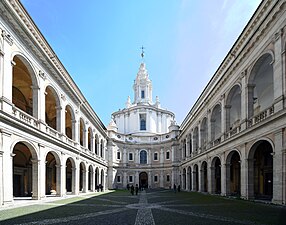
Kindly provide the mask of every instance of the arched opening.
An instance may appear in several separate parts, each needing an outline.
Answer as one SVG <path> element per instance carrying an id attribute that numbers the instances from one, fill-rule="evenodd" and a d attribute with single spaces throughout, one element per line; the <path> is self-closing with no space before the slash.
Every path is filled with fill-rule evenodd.
<path id="1" fill-rule="evenodd" d="M 92 130 L 89 126 L 88 131 L 88 148 L 91 152 L 92 148 Z"/>
<path id="2" fill-rule="evenodd" d="M 191 167 L 188 167 L 188 173 L 189 183 L 188 186 L 189 184 L 189 189 L 192 190 L 192 171 Z"/>
<path id="3" fill-rule="evenodd" d="M 255 64 L 251 72 L 248 88 L 249 87 L 248 93 L 249 93 L 248 105 L 249 103 L 249 115 L 250 117 L 258 114 L 273 105 L 274 99 L 274 91 L 273 64 L 272 66 L 273 59 L 271 54 L 267 53 L 262 56 Z"/>
<path id="4" fill-rule="evenodd" d="M 198 131 L 198 127 L 195 127 L 193 135 L 193 143 L 194 147 L 193 145 L 194 149 L 194 152 L 198 152 L 199 148 L 199 138 Z"/>
<path id="5" fill-rule="evenodd" d="M 59 190 L 57 190 L 57 173 L 59 173 L 58 169 L 56 166 L 57 164 L 55 156 L 50 152 L 49 152 L 46 157 L 46 195 L 56 195 Z"/>
<path id="6" fill-rule="evenodd" d="M 212 112 L 211 119 L 211 140 L 213 141 L 218 140 L 220 143 L 221 131 L 221 107 L 219 104 L 215 106 Z"/>
<path id="7" fill-rule="evenodd" d="M 215 157 L 212 162 L 212 182 L 213 192 L 217 194 L 220 194 L 221 192 L 221 162 L 219 158 L 217 157 Z"/>
<path id="8" fill-rule="evenodd" d="M 15 145 L 13 150 L 13 154 L 15 154 L 13 158 L 13 196 L 16 197 L 32 197 L 33 189 L 32 191 L 33 186 L 33 182 L 38 182 L 35 176 L 33 180 L 33 174 L 34 176 L 33 170 L 32 155 L 30 150 L 27 146 L 27 145 L 21 142 L 20 142 Z"/>
<path id="9" fill-rule="evenodd" d="M 33 113 L 33 108 L 36 112 L 37 109 L 37 94 L 33 92 L 33 87 L 37 87 L 37 85 L 32 68 L 29 64 L 23 57 L 19 56 L 14 56 L 13 61 L 17 64 L 13 67 L 12 78 L 13 76 L 12 83 L 12 102 L 15 106 L 28 114 L 32 116 L 37 116 L 35 111 Z"/>
<path id="10" fill-rule="evenodd" d="M 195 164 L 193 170 L 194 170 L 193 173 L 193 183 L 194 187 L 193 190 L 195 191 L 199 191 L 199 173 L 198 166 L 199 165 Z"/>
<path id="11" fill-rule="evenodd" d="M 79 191 L 82 192 L 86 192 L 85 186 L 86 182 L 85 184 L 86 180 L 85 177 L 86 171 L 85 166 L 83 162 L 81 162 L 79 166 Z"/>
<path id="12" fill-rule="evenodd" d="M 139 186 L 140 188 L 144 188 L 144 189 L 148 188 L 148 176 L 146 172 L 141 172 L 139 175 Z"/>
<path id="13" fill-rule="evenodd" d="M 227 181 L 226 185 L 227 189 L 227 194 L 232 195 L 236 195 L 240 196 L 241 184 L 241 175 L 240 158 L 239 154 L 237 151 L 233 151 L 228 155 L 227 159 L 226 170 L 226 175 Z"/>
<path id="14" fill-rule="evenodd" d="M 88 190 L 91 191 L 93 190 L 93 179 L 94 177 L 93 172 L 93 168 L 90 164 L 88 172 Z"/>
<path id="15" fill-rule="evenodd" d="M 237 85 L 235 85 L 231 90 L 227 98 L 225 109 L 226 109 L 226 130 L 229 131 L 236 129 L 240 124 L 241 118 L 241 91 L 239 86 Z"/>
<path id="16" fill-rule="evenodd" d="M 201 166 L 201 191 L 204 192 L 208 192 L 208 185 L 207 170 L 207 162 L 204 161 Z"/>
<path id="17" fill-rule="evenodd" d="M 206 117 L 202 120 L 201 124 L 200 129 L 201 147 L 202 151 L 205 151 L 207 146 L 207 131 L 208 133 L 207 124 L 207 119 Z"/>
<path id="18" fill-rule="evenodd" d="M 73 112 L 70 106 L 68 105 L 67 104 L 65 111 L 65 133 L 67 137 L 73 140 L 74 140 L 74 135 L 73 137 L 74 130 L 73 125 L 74 127 L 74 122 L 73 124 L 74 117 Z"/>
<path id="19" fill-rule="evenodd" d="M 100 145 L 100 156 L 103 157 L 104 155 L 103 154 L 104 148 L 104 144 L 103 140 L 101 140 Z"/>
<path id="20" fill-rule="evenodd" d="M 182 187 L 185 191 L 186 189 L 186 170 L 184 167 L 183 172 L 183 182 Z"/>
<path id="21" fill-rule="evenodd" d="M 79 139 L 81 147 L 82 146 L 84 146 L 84 131 L 85 127 L 84 126 L 84 122 L 82 118 L 80 118 L 80 130 L 79 135 L 80 135 Z"/>
<path id="22" fill-rule="evenodd" d="M 95 150 L 95 154 L 98 155 L 98 137 L 99 136 L 95 135 L 95 147 L 94 145 Z"/>
<path id="23" fill-rule="evenodd" d="M 68 158 L 66 162 L 66 192 L 69 193 L 73 193 L 76 191 L 74 190 L 75 184 L 75 164 L 73 160 L 74 159 Z"/>
<path id="24" fill-rule="evenodd" d="M 95 184 L 95 189 L 98 190 L 99 186 L 99 169 L 98 166 L 95 170 L 95 176 L 94 174 L 95 182 L 94 181 Z"/>
<path id="25" fill-rule="evenodd" d="M 104 189 L 105 182 L 104 175 L 104 171 L 102 168 L 101 173 L 101 184 Z"/>
<path id="26" fill-rule="evenodd" d="M 249 185 L 250 192 L 249 194 L 251 198 L 252 192 L 251 187 L 253 187 L 253 194 L 255 199 L 271 200 L 273 196 L 273 149 L 271 145 L 268 141 L 259 141 L 251 148 L 249 156 Z"/>
<path id="27" fill-rule="evenodd" d="M 184 139 L 183 142 L 183 158 L 185 158 L 187 153 L 186 150 L 186 139 Z"/>
<path id="28" fill-rule="evenodd" d="M 147 164 L 147 151 L 145 150 L 141 150 L 139 155 L 140 157 L 140 164 Z"/>
<path id="29" fill-rule="evenodd" d="M 56 115 L 60 115 L 59 99 L 58 101 L 56 93 L 53 88 L 49 87 L 47 87 L 45 93 L 45 119 L 48 126 L 56 130 L 59 130 L 59 126 L 60 118 Z"/>

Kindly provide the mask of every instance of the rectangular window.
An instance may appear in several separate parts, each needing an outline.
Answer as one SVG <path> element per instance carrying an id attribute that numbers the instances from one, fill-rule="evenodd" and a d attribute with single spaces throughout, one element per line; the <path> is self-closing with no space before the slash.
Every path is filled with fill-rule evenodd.
<path id="1" fill-rule="evenodd" d="M 120 153 L 118 150 L 117 155 L 117 160 L 120 160 L 120 156 L 121 158 Z"/>
<path id="2" fill-rule="evenodd" d="M 154 177 L 154 182 L 158 182 L 158 176 L 156 174 Z"/>
<path id="3" fill-rule="evenodd" d="M 132 183 L 133 181 L 133 176 L 129 176 L 129 182 Z"/>
<path id="4" fill-rule="evenodd" d="M 129 153 L 129 161 L 133 161 L 133 153 Z"/>
<path id="5" fill-rule="evenodd" d="M 169 182 L 170 182 L 170 175 L 167 175 L 166 177 L 166 181 Z"/>
<path id="6" fill-rule="evenodd" d="M 121 181 L 121 177 L 119 176 L 117 176 L 117 183 L 120 183 Z"/>
<path id="7" fill-rule="evenodd" d="M 166 159 L 169 160 L 170 158 L 170 152 L 168 150 L 166 153 Z"/>
<path id="8" fill-rule="evenodd" d="M 146 130 L 146 114 L 141 114 L 139 115 L 140 119 L 140 130 Z"/>
<path id="9" fill-rule="evenodd" d="M 154 153 L 154 159 L 155 161 L 158 160 L 158 153 Z"/>
<path id="10" fill-rule="evenodd" d="M 141 99 L 144 99 L 145 97 L 145 91 L 143 89 L 141 92 Z"/>

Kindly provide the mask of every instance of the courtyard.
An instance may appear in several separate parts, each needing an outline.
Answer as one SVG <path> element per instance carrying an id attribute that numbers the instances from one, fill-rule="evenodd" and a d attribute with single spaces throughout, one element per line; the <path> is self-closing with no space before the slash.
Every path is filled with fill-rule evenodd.
<path id="1" fill-rule="evenodd" d="M 4 208 L 0 210 L 0 224 L 19 224 L 23 225 L 34 224 L 98 224 L 111 225 L 120 224 L 129 225 L 152 224 L 161 225 L 175 224 L 179 225 L 194 224 L 267 224 L 286 224 L 286 208 L 282 206 L 242 200 L 237 198 L 228 198 L 193 192 L 179 192 L 175 193 L 171 190 L 150 190 L 139 192 L 138 196 L 132 195 L 126 190 L 118 190 L 114 191 L 98 192 L 57 200 L 53 200 L 52 196 L 46 201 L 32 201 L 16 200 L 16 206 Z"/>

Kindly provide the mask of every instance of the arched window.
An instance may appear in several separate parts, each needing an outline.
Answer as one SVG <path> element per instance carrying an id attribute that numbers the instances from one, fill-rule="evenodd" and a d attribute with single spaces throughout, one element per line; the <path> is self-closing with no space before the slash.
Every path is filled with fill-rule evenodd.
<path id="1" fill-rule="evenodd" d="M 147 164 L 147 152 L 144 150 L 143 149 L 140 153 L 140 164 Z"/>
<path id="2" fill-rule="evenodd" d="M 146 114 L 140 114 L 140 130 L 146 130 Z"/>

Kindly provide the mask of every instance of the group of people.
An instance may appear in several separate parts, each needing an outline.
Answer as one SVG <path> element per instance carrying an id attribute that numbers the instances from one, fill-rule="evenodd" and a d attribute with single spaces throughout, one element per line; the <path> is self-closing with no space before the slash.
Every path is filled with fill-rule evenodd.
<path id="1" fill-rule="evenodd" d="M 127 190 L 129 191 L 130 189 L 131 194 L 134 195 L 134 190 L 135 192 L 135 194 L 138 195 L 139 188 L 137 183 L 135 186 L 135 189 L 133 185 L 132 184 L 130 188 L 129 184 L 127 184 Z"/>
<path id="2" fill-rule="evenodd" d="M 103 189 L 103 185 L 101 184 L 95 186 L 95 190 L 97 190 L 97 192 L 101 191 L 102 193 Z"/>

